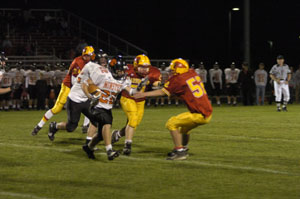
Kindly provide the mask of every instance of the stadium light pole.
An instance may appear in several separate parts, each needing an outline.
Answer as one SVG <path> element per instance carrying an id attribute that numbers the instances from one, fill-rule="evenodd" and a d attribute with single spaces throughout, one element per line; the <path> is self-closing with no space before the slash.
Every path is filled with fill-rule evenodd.
<path id="1" fill-rule="evenodd" d="M 250 0 L 244 0 L 244 61 L 248 62 L 249 66 L 250 68 L 251 66 L 251 61 L 250 44 Z"/>
<path id="2" fill-rule="evenodd" d="M 232 31 L 232 13 L 233 11 L 236 12 L 240 10 L 240 8 L 236 7 L 229 9 L 228 16 L 228 62 L 230 63 L 232 60 L 231 61 L 232 57 L 231 53 L 232 45 L 232 41 L 231 37 Z"/>

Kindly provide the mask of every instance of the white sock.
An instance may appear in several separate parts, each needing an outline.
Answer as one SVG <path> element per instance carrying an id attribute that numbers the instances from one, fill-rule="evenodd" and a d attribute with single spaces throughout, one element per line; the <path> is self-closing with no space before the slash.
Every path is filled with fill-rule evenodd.
<path id="1" fill-rule="evenodd" d="M 48 110 L 44 115 L 43 119 L 38 123 L 38 126 L 42 128 L 46 122 L 45 123 L 44 119 L 47 121 L 52 118 L 54 114 L 53 114 L 51 110 Z"/>
<path id="2" fill-rule="evenodd" d="M 106 146 L 105 145 L 106 151 L 112 150 L 112 145 L 110 144 Z"/>
<path id="3" fill-rule="evenodd" d="M 48 120 L 52 118 L 54 114 L 53 114 L 51 110 L 49 110 L 45 113 L 44 117 Z"/>
<path id="4" fill-rule="evenodd" d="M 131 144 L 132 142 L 132 140 L 129 140 L 125 139 L 125 145 L 126 143 Z"/>
<path id="5" fill-rule="evenodd" d="M 86 140 L 92 140 L 92 137 L 88 136 L 87 135 Z"/>
<path id="6" fill-rule="evenodd" d="M 38 123 L 38 125 L 41 129 L 43 127 L 45 123 L 43 119 Z"/>
<path id="7" fill-rule="evenodd" d="M 83 126 L 87 126 L 89 124 L 90 120 L 86 117 L 84 117 L 84 119 Z"/>

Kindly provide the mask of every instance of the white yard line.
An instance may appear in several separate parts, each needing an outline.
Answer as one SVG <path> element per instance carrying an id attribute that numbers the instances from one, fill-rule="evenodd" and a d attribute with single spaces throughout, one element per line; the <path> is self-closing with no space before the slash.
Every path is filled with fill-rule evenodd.
<path id="1" fill-rule="evenodd" d="M 9 192 L 1 191 L 0 189 L 0 195 L 4 196 L 8 196 L 22 198 L 38 199 L 49 199 L 51 198 L 40 197 L 28 194 L 17 193 L 13 192 Z"/>
<path id="2" fill-rule="evenodd" d="M 74 150 L 69 149 L 65 149 L 56 147 L 52 147 L 38 146 L 22 145 L 16 144 L 4 143 L 0 143 L 0 146 L 9 146 L 19 148 L 37 149 L 43 149 L 56 151 L 61 152 L 71 152 Z"/>
<path id="3" fill-rule="evenodd" d="M 256 172 L 260 172 L 276 174 L 289 175 L 296 176 L 300 176 L 300 174 L 283 171 L 276 170 L 264 168 L 255 167 L 243 166 L 237 166 L 228 164 L 214 163 L 205 162 L 192 160 L 188 160 L 184 161 L 175 161 L 179 164 L 199 165 L 200 166 L 213 167 L 226 169 L 239 170 L 249 171 Z M 23 148 L 34 149 L 36 148 L 39 149 L 51 150 L 61 152 L 70 152 L 75 151 L 70 149 L 65 149 L 59 148 L 55 146 L 53 147 L 33 146 L 27 146 L 14 144 L 4 143 L 0 143 L 0 146 L 7 146 Z M 138 157 L 126 156 L 121 155 L 120 158 L 121 158 L 140 161 L 152 161 L 166 163 L 174 163 L 174 161 L 168 161 L 163 158 L 142 158 Z M 106 153 L 100 152 L 94 152 L 101 155 L 106 156 Z"/>
<path id="4" fill-rule="evenodd" d="M 234 135 L 221 135 L 213 134 L 203 133 L 195 131 L 194 133 L 197 133 L 197 136 L 206 136 L 215 137 L 226 138 L 243 139 L 257 140 L 264 141 L 274 141 L 293 142 L 300 143 L 300 140 L 296 140 L 280 138 L 273 138 L 255 137 L 246 136 Z M 159 130 L 147 130 L 148 132 L 159 133 L 168 133 L 168 130 L 163 131 Z"/>

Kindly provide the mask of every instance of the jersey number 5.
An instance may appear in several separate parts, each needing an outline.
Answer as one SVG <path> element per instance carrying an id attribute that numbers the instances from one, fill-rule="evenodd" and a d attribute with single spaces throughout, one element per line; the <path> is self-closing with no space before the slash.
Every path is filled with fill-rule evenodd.
<path id="1" fill-rule="evenodd" d="M 206 91 L 202 82 L 201 83 L 201 78 L 198 76 L 196 76 L 191 78 L 186 81 L 188 86 L 189 86 L 189 88 L 193 94 L 196 98 L 199 98 L 203 96 L 203 94 L 206 94 Z"/>

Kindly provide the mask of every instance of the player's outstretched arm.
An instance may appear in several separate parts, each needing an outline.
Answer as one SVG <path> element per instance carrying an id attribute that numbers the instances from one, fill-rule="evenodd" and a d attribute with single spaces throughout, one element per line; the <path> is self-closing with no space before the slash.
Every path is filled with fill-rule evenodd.
<path id="1" fill-rule="evenodd" d="M 139 98 L 150 97 L 163 96 L 167 94 L 161 89 L 157 89 L 159 90 L 156 90 L 148 92 L 140 92 L 133 95 L 134 98 L 138 99 Z"/>

